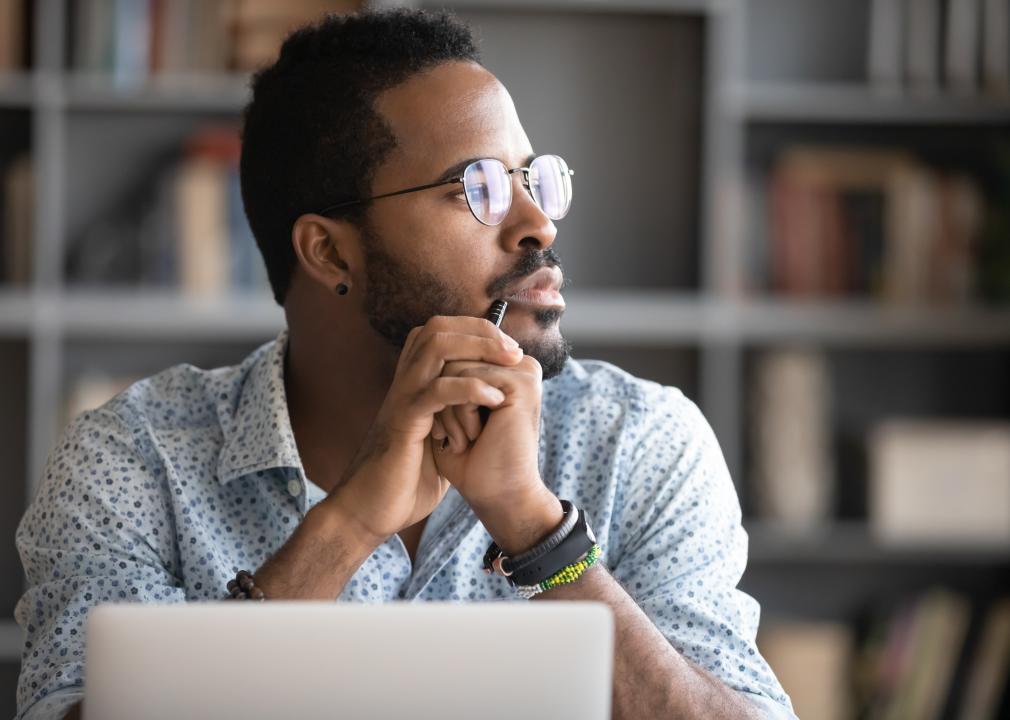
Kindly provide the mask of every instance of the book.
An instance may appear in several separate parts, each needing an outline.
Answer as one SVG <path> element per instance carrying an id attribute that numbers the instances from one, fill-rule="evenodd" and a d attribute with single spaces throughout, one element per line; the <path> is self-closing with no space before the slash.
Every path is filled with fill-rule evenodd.
<path id="1" fill-rule="evenodd" d="M 889 177 L 887 188 L 888 197 L 887 240 L 884 259 L 885 273 L 883 290 L 885 299 L 897 304 L 915 304 L 925 298 L 932 256 L 940 245 L 940 211 L 937 200 L 940 188 L 940 177 L 929 169 L 913 164 L 896 167 Z"/>
<path id="2" fill-rule="evenodd" d="M 965 94 L 972 94 L 978 90 L 979 80 L 979 68 L 982 28 L 982 0 L 947 0 L 946 25 L 945 30 L 944 67 L 945 85 L 949 90 Z"/>
<path id="3" fill-rule="evenodd" d="M 969 597 L 942 586 L 932 586 L 910 595 L 887 598 L 872 611 L 867 629 L 853 653 L 852 678 L 854 716 L 871 720 L 939 720 L 950 715 L 958 695 L 959 666 L 972 652 L 970 629 L 975 611 Z"/>
<path id="4" fill-rule="evenodd" d="M 330 13 L 340 14 L 354 12 L 362 7 L 362 0 L 304 0 L 281 3 L 270 0 L 238 0 L 232 5 L 230 22 L 235 39 L 232 65 L 238 70 L 252 70 L 273 62 L 283 41 L 290 32 L 302 25 L 319 19 L 323 14 Z"/>
<path id="5" fill-rule="evenodd" d="M 238 165 L 241 148 L 238 126 L 228 123 L 199 127 L 182 145 L 179 156 L 171 159 L 123 199 L 121 206 L 95 220 L 69 243 L 66 276 L 73 285 L 139 285 L 179 290 L 182 294 L 219 295 L 237 290 L 256 294 L 270 288 L 265 266 L 247 220 L 242 202 Z"/>
<path id="6" fill-rule="evenodd" d="M 883 720 L 904 720 L 911 717 L 920 720 L 939 720 L 950 692 L 956 664 L 964 644 L 971 612 L 970 604 L 964 597 L 941 588 L 933 588 L 917 603 L 911 623 L 907 627 L 901 667 L 897 670 L 892 691 L 886 702 L 879 706 L 879 717 Z"/>
<path id="7" fill-rule="evenodd" d="M 222 294 L 228 286 L 228 229 L 225 186 L 227 169 L 215 159 L 200 154 L 190 158 L 180 167 L 176 181 L 176 199 L 178 211 L 179 285 L 182 293 L 198 295 Z"/>
<path id="8" fill-rule="evenodd" d="M 70 6 L 72 13 L 72 27 L 73 37 L 72 50 L 73 66 L 78 71 L 86 73 L 108 73 L 113 63 L 113 12 L 114 6 L 112 0 L 79 0 Z"/>
<path id="9" fill-rule="evenodd" d="M 323 14 L 352 12 L 362 6 L 361 0 L 287 0 L 283 2 L 255 0 L 81 0 L 71 4 L 71 23 L 73 68 L 82 72 L 108 74 L 117 86 L 127 88 L 162 74 L 192 78 L 196 75 L 252 70 L 273 61 L 285 37 L 295 28 L 319 19 Z M 0 0 L 0 3 L 13 3 L 21 0 Z"/>
<path id="10" fill-rule="evenodd" d="M 1010 94 L 1010 7 L 1005 0 L 984 0 L 983 11 L 982 58 L 982 87 L 993 96 L 1005 97 Z"/>
<path id="11" fill-rule="evenodd" d="M 791 700 L 795 714 L 802 718 L 817 718 L 821 720 L 846 720 L 853 716 L 851 681 L 851 667 L 854 645 L 854 632 L 846 625 L 838 622 L 810 621 L 780 621 L 763 622 L 757 638 L 758 647 Z"/>
<path id="12" fill-rule="evenodd" d="M 968 175 L 935 171 L 902 149 L 796 145 L 782 151 L 773 166 L 767 184 L 767 228 L 764 257 L 766 285 L 771 291 L 790 296 L 815 297 L 861 296 L 878 298 L 896 304 L 969 304 L 980 291 L 981 242 L 988 210 L 979 182 Z"/>
<path id="13" fill-rule="evenodd" d="M 774 521 L 778 526 L 799 534 L 809 531 L 822 524 L 832 513 L 834 501 L 834 468 L 832 446 L 830 409 L 831 401 L 829 373 L 826 358 L 818 351 L 796 348 L 765 352 L 756 359 L 752 389 L 752 436 L 755 509 L 760 517 Z"/>
<path id="14" fill-rule="evenodd" d="M 907 33 L 905 49 L 906 53 L 906 80 L 909 87 L 919 91 L 936 91 L 939 87 L 939 79 L 941 24 L 941 0 L 906 0 L 906 23 Z"/>
<path id="15" fill-rule="evenodd" d="M 977 285 L 975 267 L 980 261 L 980 241 L 984 227 L 986 211 L 985 200 L 978 184 L 974 179 L 965 175 L 952 175 L 943 179 L 939 188 L 938 207 L 939 224 L 935 239 L 935 246 L 930 254 L 926 295 L 930 300 L 964 305 L 971 302 Z"/>
<path id="16" fill-rule="evenodd" d="M 23 154 L 14 159 L 8 167 L 3 178 L 2 193 L 3 222 L 0 228 L 0 237 L 3 247 L 3 282 L 13 285 L 25 286 L 31 283 L 32 267 L 34 195 L 34 174 L 31 155 Z"/>
<path id="17" fill-rule="evenodd" d="M 1003 547 L 1010 543 L 1010 423 L 995 421 L 914 420 L 887 420 L 869 430 L 867 443 L 869 474 L 868 480 L 869 522 L 872 533 L 879 542 L 891 545 L 911 543 Z"/>
<path id="18" fill-rule="evenodd" d="M 112 62 L 111 75 L 114 84 L 120 87 L 131 87 L 142 83 L 148 78 L 150 49 L 150 6 L 148 1 L 128 0 L 114 0 L 113 8 L 112 47 Z"/>
<path id="19" fill-rule="evenodd" d="M 20 70 L 25 66 L 25 40 L 27 32 L 27 12 L 25 0 L 0 0 L 0 74 Z"/>
<path id="20" fill-rule="evenodd" d="M 244 212 L 238 167 L 231 167 L 227 173 L 227 208 L 226 212 L 228 227 L 230 266 L 230 285 L 235 289 L 243 291 L 253 291 L 269 287 L 265 264 L 260 254 L 256 241 Z"/>
<path id="21" fill-rule="evenodd" d="M 997 720 L 1001 698 L 1010 683 L 1010 596 L 994 602 L 986 613 L 976 649 L 969 661 L 965 689 L 960 699 L 957 716 L 958 720 Z"/>
<path id="22" fill-rule="evenodd" d="M 904 58 L 904 0 L 871 0 L 870 11 L 867 69 L 867 76 L 871 84 L 879 88 L 895 89 L 901 86 L 903 80 Z"/>

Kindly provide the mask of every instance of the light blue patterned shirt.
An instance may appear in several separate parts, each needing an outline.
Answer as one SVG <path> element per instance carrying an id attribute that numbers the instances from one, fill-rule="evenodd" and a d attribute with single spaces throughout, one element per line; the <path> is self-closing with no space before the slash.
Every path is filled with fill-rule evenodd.
<path id="1" fill-rule="evenodd" d="M 176 601 L 220 599 L 237 569 L 258 567 L 287 540 L 306 513 L 325 493 L 305 477 L 289 420 L 283 378 L 286 331 L 235 366 L 206 370 L 183 364 L 136 383 L 97 410 L 82 414 L 67 427 L 50 454 L 40 489 L 18 527 L 16 540 L 29 584 L 14 613 L 26 633 L 17 697 L 19 718 L 56 718 L 83 696 L 84 622 L 88 610 L 103 601 Z M 715 437 L 698 408 L 677 389 L 634 377 L 607 362 L 570 359 L 560 375 L 544 382 L 540 447 L 540 473 L 552 492 L 586 509 L 610 570 L 678 651 L 748 698 L 770 718 L 793 718 L 790 701 L 754 644 L 760 605 L 736 587 L 747 562 L 747 542 L 737 497 Z M 451 489 L 426 523 L 413 567 L 400 537 L 394 534 L 365 561 L 345 587 L 338 601 L 379 602 L 402 600 L 509 601 L 518 599 L 502 577 L 484 574 L 480 562 L 491 537 L 455 490 Z"/>

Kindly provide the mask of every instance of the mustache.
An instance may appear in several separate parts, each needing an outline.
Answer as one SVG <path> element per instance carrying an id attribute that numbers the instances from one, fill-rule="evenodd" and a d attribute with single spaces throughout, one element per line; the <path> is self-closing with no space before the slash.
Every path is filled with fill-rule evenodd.
<path id="1" fill-rule="evenodd" d="M 520 259 L 519 263 L 512 273 L 495 287 L 491 295 L 496 296 L 501 294 L 514 283 L 524 279 L 538 270 L 544 267 L 556 266 L 564 272 L 560 256 L 551 246 L 541 252 L 532 252 L 525 255 Z M 568 282 L 566 276 L 564 282 L 565 286 Z"/>

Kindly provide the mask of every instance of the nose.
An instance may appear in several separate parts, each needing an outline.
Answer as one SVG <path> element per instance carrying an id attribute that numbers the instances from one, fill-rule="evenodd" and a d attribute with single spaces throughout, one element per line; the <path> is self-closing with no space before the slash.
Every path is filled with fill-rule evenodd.
<path id="1" fill-rule="evenodd" d="M 534 200 L 529 183 L 527 171 L 521 170 L 514 174 L 514 182 L 519 182 L 519 188 L 513 187 L 513 196 L 512 205 L 502 225 L 501 238 L 506 250 L 510 252 L 520 251 L 525 253 L 530 251 L 530 246 L 536 246 L 542 251 L 551 246 L 556 238 L 557 229 L 554 223 Z"/>

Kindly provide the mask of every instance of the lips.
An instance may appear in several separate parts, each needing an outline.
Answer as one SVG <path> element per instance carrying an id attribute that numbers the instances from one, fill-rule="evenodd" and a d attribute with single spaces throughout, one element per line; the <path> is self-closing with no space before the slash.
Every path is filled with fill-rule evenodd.
<path id="1" fill-rule="evenodd" d="M 506 299 L 520 302 L 528 299 L 557 295 L 562 285 L 563 277 L 559 267 L 544 267 L 532 274 L 520 285 L 516 287 Z"/>

